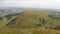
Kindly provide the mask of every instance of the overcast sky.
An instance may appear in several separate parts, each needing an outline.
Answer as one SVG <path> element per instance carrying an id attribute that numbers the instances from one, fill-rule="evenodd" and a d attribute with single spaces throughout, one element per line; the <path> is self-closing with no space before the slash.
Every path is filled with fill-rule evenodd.
<path id="1" fill-rule="evenodd" d="M 56 9 L 60 9 L 60 0 L 0 0 L 0 7 L 25 7 L 38 8 L 51 8 Z"/>

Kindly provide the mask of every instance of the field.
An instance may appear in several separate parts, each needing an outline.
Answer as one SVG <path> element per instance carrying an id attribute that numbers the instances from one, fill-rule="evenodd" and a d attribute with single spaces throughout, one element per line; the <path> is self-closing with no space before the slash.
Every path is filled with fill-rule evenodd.
<path id="1" fill-rule="evenodd" d="M 0 34 L 60 34 L 60 30 L 54 30 L 41 28 L 36 28 L 26 29 L 28 28 L 20 29 L 22 28 L 18 29 L 13 28 L 11 29 L 0 29 Z"/>
<path id="2" fill-rule="evenodd" d="M 49 11 L 41 10 L 43 11 L 39 10 L 26 10 L 18 14 L 11 14 L 4 16 L 0 18 L 0 34 L 60 34 L 60 12 L 53 11 Z"/>

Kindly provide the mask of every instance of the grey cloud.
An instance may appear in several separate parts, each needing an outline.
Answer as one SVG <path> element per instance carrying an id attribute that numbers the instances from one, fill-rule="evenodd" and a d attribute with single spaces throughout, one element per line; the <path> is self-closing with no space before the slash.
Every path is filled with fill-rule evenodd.
<path id="1" fill-rule="evenodd" d="M 54 1 L 56 0 L 52 1 L 41 1 L 43 0 L 39 1 L 33 0 L 34 1 L 30 0 L 26 1 L 28 0 L 19 0 L 19 3 L 18 0 L 0 0 L 0 7 L 15 7 L 13 6 L 18 7 L 32 7 L 45 8 L 60 8 L 60 1 Z"/>

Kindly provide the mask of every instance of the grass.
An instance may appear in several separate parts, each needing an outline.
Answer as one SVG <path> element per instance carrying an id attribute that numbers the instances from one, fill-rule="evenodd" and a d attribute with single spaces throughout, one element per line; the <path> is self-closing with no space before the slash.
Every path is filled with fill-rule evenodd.
<path id="1" fill-rule="evenodd" d="M 0 28 L 4 27 L 13 20 L 18 16 L 12 16 L 12 19 L 11 17 L 8 21 L 6 17 L 2 17 L 4 18 L 0 21 L 1 25 L 0 23 Z"/>
<path id="2" fill-rule="evenodd" d="M 60 34 L 60 30 L 49 29 L 50 26 L 52 29 L 52 27 L 56 27 L 56 26 L 60 25 L 59 21 L 60 23 L 60 19 L 54 19 L 53 21 L 51 17 L 50 19 L 48 15 L 50 15 L 48 13 L 43 11 L 44 12 L 40 11 L 36 12 L 38 11 L 32 11 L 28 10 L 24 12 L 20 15 L 16 17 L 18 18 L 15 20 L 16 16 L 12 16 L 9 20 L 7 18 L 3 17 L 3 18 L 0 22 L 3 24 L 0 24 L 0 25 L 5 27 L 1 28 L 0 29 L 0 34 Z M 4 26 L 7 24 L 8 24 L 8 26 Z M 48 27 L 47 29 L 43 27 Z M 54 14 L 55 16 L 55 13 Z"/>
<path id="3" fill-rule="evenodd" d="M 36 28 L 26 29 L 28 28 L 23 29 L 19 28 L 20 29 L 11 28 L 13 29 L 10 28 L 6 28 L 8 29 L 0 29 L 0 34 L 60 34 L 60 30 L 54 30 L 41 28 Z"/>

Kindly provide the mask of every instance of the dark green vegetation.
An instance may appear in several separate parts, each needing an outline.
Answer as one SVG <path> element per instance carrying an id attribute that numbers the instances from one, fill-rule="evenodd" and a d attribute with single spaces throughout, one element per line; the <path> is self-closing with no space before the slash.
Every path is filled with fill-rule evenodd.
<path id="1" fill-rule="evenodd" d="M 0 28 L 3 28 L 0 30 L 2 34 L 5 34 L 3 33 L 5 31 L 6 34 L 45 34 L 46 33 L 46 34 L 60 34 L 60 32 L 57 30 L 60 29 L 60 12 L 56 12 L 56 11 L 43 11 L 43 10 L 40 11 L 40 10 L 26 10 L 18 14 L 10 14 L 0 18 Z M 4 31 L 2 32 L 2 31 Z M 52 30 L 51 30 L 52 29 Z M 55 30 L 54 30 L 55 29 Z"/>

